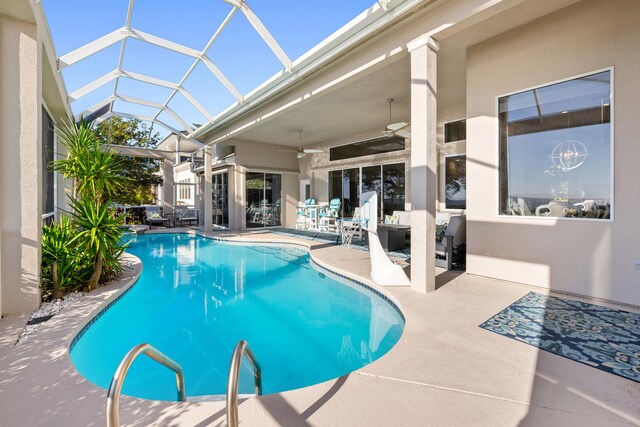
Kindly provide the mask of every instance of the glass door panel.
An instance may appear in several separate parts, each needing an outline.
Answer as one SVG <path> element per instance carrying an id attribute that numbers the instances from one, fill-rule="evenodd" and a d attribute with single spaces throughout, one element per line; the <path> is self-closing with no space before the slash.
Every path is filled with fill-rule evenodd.
<path id="1" fill-rule="evenodd" d="M 264 178 L 265 180 L 265 194 L 262 202 L 263 218 L 263 226 L 281 226 L 281 215 L 282 179 L 282 175 L 276 174 L 266 173 Z"/>
<path id="2" fill-rule="evenodd" d="M 344 212 L 344 203 L 342 193 L 342 170 L 338 170 L 336 171 L 329 171 L 328 181 L 329 185 L 328 191 L 329 199 L 339 198 L 341 201 L 340 217 L 345 217 L 346 215 Z"/>
<path id="3" fill-rule="evenodd" d="M 382 202 L 381 191 L 382 184 L 381 175 L 381 168 L 380 164 L 375 166 L 362 167 L 362 193 L 373 191 L 377 192 L 378 198 L 378 204 L 377 208 L 378 212 L 378 218 L 380 218 L 381 206 Z"/>
<path id="4" fill-rule="evenodd" d="M 351 169 L 346 169 L 342 171 L 342 201 L 344 216 L 347 217 L 352 217 L 356 208 L 359 206 L 359 184 L 360 172 L 359 168 L 355 168 Z"/>
<path id="5" fill-rule="evenodd" d="M 213 202 L 212 206 L 213 224 L 222 227 L 228 228 L 229 224 L 228 211 L 228 172 L 214 174 L 213 179 L 212 192 Z"/>
<path id="6" fill-rule="evenodd" d="M 264 173 L 246 172 L 246 227 L 249 228 L 262 227 L 261 206 L 261 202 L 264 197 Z"/>
<path id="7" fill-rule="evenodd" d="M 278 174 L 247 172 L 246 177 L 246 224 L 247 228 L 251 228 L 281 225 L 282 179 L 282 175 Z"/>
<path id="8" fill-rule="evenodd" d="M 383 175 L 383 203 L 384 215 L 392 215 L 393 211 L 405 211 L 405 163 L 382 165 Z"/>

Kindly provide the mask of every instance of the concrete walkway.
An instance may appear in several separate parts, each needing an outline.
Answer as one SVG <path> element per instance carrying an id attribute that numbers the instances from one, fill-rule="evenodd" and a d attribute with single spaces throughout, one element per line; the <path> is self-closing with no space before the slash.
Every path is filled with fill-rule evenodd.
<path id="1" fill-rule="evenodd" d="M 478 325 L 532 290 L 545 292 L 539 289 L 463 274 L 438 270 L 438 291 L 427 295 L 418 294 L 406 288 L 389 288 L 381 290 L 398 302 L 406 317 L 406 328 L 400 341 L 387 355 L 362 369 L 332 381 L 294 391 L 243 400 L 239 407 L 241 425 L 252 426 L 284 425 L 289 426 L 517 426 L 597 426 L 640 425 L 640 384 L 537 349 L 481 329 Z M 104 426 L 106 391 L 86 381 L 72 366 L 67 352 L 70 341 L 95 311 L 119 290 L 136 280 L 141 266 L 135 257 L 127 257 L 128 267 L 122 280 L 93 292 L 72 308 L 62 311 L 33 334 L 27 342 L 18 346 L 13 345 L 28 316 L 7 317 L 0 320 L 0 426 Z M 125 425 L 202 426 L 225 425 L 224 402 L 181 403 L 158 402 L 122 397 L 121 421 Z M 319 263 L 349 274 L 365 282 L 370 282 L 368 253 L 358 250 L 301 241 L 303 245 L 311 246 L 312 257 Z M 234 235 L 227 232 L 224 237 L 252 241 L 295 241 L 284 236 L 261 234 Z"/>

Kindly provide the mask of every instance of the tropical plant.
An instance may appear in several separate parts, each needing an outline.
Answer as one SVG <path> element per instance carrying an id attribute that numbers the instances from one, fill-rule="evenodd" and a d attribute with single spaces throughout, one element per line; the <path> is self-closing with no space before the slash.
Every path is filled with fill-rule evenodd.
<path id="1" fill-rule="evenodd" d="M 123 248 L 120 242 L 123 232 L 120 227 L 124 216 L 116 216 L 108 205 L 83 195 L 79 200 L 70 198 L 72 222 L 76 229 L 76 233 L 71 243 L 78 242 L 78 246 L 87 253 L 91 254 L 94 261 L 93 271 L 87 283 L 87 290 L 90 291 L 96 288 L 103 273 L 103 268 L 106 260 L 113 268 L 113 260 L 119 258 Z"/>
<path id="2" fill-rule="evenodd" d="M 121 157 L 115 154 L 113 149 L 101 147 L 101 141 L 89 122 L 82 120 L 78 123 L 70 121 L 57 129 L 58 139 L 67 151 L 66 158 L 52 162 L 53 170 L 60 172 L 68 179 L 73 180 L 73 197 L 77 199 L 84 195 L 89 195 L 103 202 L 107 200 L 115 191 L 119 190 L 128 179 L 123 175 L 124 165 Z"/>
<path id="3" fill-rule="evenodd" d="M 128 179 L 123 176 L 123 166 L 121 158 L 110 149 L 101 146 L 101 140 L 90 123 L 81 120 L 79 123 L 69 122 L 57 129 L 59 140 L 66 150 L 66 158 L 52 162 L 51 167 L 73 181 L 73 191 L 69 198 L 71 220 L 63 217 L 58 224 L 53 224 L 44 228 L 43 233 L 42 292 L 43 297 L 52 296 L 57 297 L 65 293 L 82 288 L 90 291 L 96 288 L 99 282 L 111 279 L 120 271 L 120 257 L 125 247 L 121 243 L 122 231 L 121 227 L 123 217 L 115 214 L 110 198 Z"/>
<path id="4" fill-rule="evenodd" d="M 59 223 L 53 223 L 43 228 L 42 247 L 42 281 L 41 286 L 43 299 L 48 299 L 49 297 L 58 298 L 66 293 L 80 289 L 89 279 L 93 268 L 92 263 L 93 259 L 90 254 L 79 250 L 72 242 L 75 235 L 75 228 L 67 217 L 62 217 Z"/>

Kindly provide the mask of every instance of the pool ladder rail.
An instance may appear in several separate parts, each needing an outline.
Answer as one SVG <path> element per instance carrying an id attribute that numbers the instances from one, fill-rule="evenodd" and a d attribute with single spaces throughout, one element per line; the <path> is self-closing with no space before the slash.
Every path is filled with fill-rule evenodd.
<path id="1" fill-rule="evenodd" d="M 255 394 L 258 396 L 262 395 L 262 376 L 261 367 L 253 351 L 245 340 L 240 340 L 237 345 L 233 353 L 230 365 L 228 377 L 226 399 L 226 415 L 228 427 L 238 427 L 238 390 L 240 369 L 242 360 L 245 355 L 253 367 L 254 371 Z"/>
<path id="2" fill-rule="evenodd" d="M 119 402 L 123 383 L 131 365 L 139 355 L 144 354 L 153 360 L 170 369 L 175 372 L 176 376 L 178 401 L 186 401 L 184 374 L 182 367 L 177 363 L 149 344 L 143 343 L 132 348 L 124 357 L 116 370 L 110 384 L 107 396 L 107 427 L 120 427 Z"/>
<path id="3" fill-rule="evenodd" d="M 149 344 L 144 343 L 135 346 L 124 357 L 113 376 L 107 395 L 107 427 L 120 427 L 119 406 L 119 399 L 125 378 L 131 365 L 140 354 L 145 354 L 153 360 L 174 371 L 176 375 L 178 401 L 186 401 L 184 374 L 182 367 L 177 363 Z M 258 396 L 262 395 L 262 379 L 261 366 L 246 340 L 240 340 L 233 353 L 230 365 L 227 385 L 226 404 L 226 410 L 227 426 L 232 427 L 238 427 L 238 390 L 240 369 L 243 357 L 246 356 L 254 369 L 255 392 Z"/>

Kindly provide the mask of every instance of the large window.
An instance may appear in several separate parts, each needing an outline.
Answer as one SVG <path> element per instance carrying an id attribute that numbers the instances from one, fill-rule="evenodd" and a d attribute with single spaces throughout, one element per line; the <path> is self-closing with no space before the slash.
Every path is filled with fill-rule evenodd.
<path id="1" fill-rule="evenodd" d="M 378 213 L 381 218 L 385 215 L 391 215 L 394 210 L 404 210 L 405 202 L 405 163 L 400 163 L 369 166 L 340 170 L 330 171 L 328 179 L 329 185 L 329 199 L 341 198 L 341 217 L 351 217 L 360 202 L 360 194 L 370 191 L 376 191 L 378 195 Z"/>
<path id="2" fill-rule="evenodd" d="M 54 123 L 43 105 L 42 110 L 42 190 L 41 196 L 42 198 L 42 215 L 45 223 L 53 222 L 55 210 L 55 189 L 54 185 L 55 177 L 54 172 L 50 165 L 54 158 Z"/>
<path id="3" fill-rule="evenodd" d="M 383 137 L 354 143 L 330 148 L 330 161 L 341 160 L 385 153 L 404 150 L 405 148 L 405 138 L 395 137 Z"/>
<path id="4" fill-rule="evenodd" d="M 499 98 L 500 150 L 499 174 L 500 178 L 500 213 L 506 215 L 543 216 L 573 218 L 611 218 L 611 207 L 612 188 L 611 93 L 612 71 L 605 71 Z"/>
<path id="5" fill-rule="evenodd" d="M 466 155 L 445 156 L 445 209 L 466 209 Z"/>

